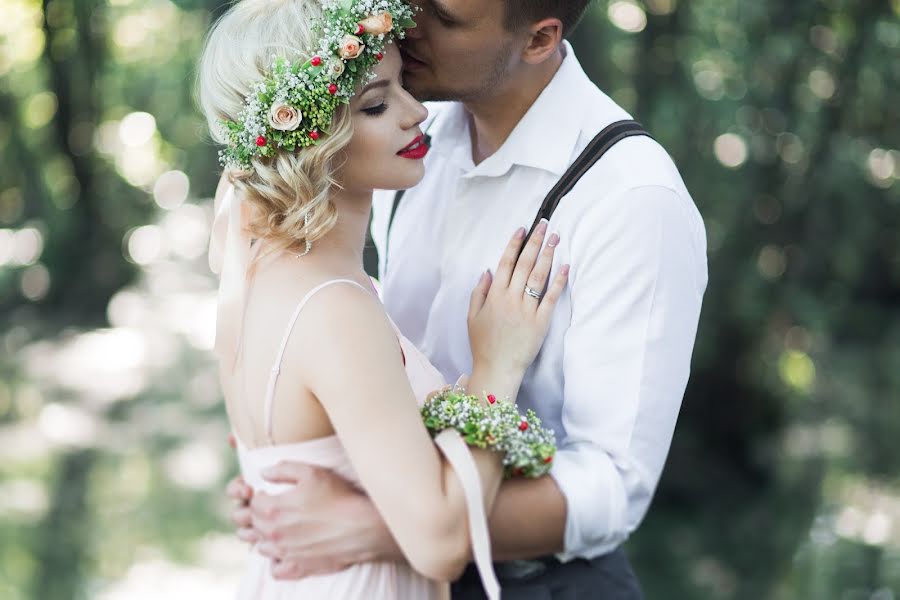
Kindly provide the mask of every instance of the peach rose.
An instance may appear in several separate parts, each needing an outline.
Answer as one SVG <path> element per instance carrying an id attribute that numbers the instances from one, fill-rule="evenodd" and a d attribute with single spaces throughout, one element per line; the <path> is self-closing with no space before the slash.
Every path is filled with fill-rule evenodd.
<path id="1" fill-rule="evenodd" d="M 339 53 L 342 59 L 348 60 L 357 58 L 365 47 L 357 36 L 349 34 L 346 34 L 341 41 Z"/>
<path id="2" fill-rule="evenodd" d="M 343 60 L 337 59 L 330 62 L 328 66 L 330 76 L 333 80 L 338 78 L 344 73 L 345 69 L 345 65 Z"/>
<path id="3" fill-rule="evenodd" d="M 302 120 L 302 115 L 299 110 L 285 104 L 280 103 L 272 106 L 269 117 L 269 122 L 273 129 L 284 131 L 292 131 L 298 128 Z"/>
<path id="4" fill-rule="evenodd" d="M 393 22 L 392 15 L 387 12 L 383 12 L 377 15 L 370 15 L 359 23 L 364 29 L 365 33 L 376 35 L 388 33 L 393 29 Z"/>

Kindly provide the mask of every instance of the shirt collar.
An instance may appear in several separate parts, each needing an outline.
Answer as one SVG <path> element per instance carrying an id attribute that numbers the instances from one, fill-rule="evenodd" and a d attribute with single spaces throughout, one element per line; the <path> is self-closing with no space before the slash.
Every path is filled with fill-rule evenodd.
<path id="1" fill-rule="evenodd" d="M 459 165 L 465 173 L 462 177 L 495 177 L 504 175 L 514 164 L 548 171 L 560 176 L 565 173 L 581 133 L 584 112 L 591 109 L 589 102 L 596 88 L 584 72 L 569 42 L 565 40 L 565 56 L 557 72 L 499 149 L 477 166 L 472 163 L 468 115 L 461 103 L 454 103 L 444 111 L 439 126 L 435 128 L 433 147 Z"/>

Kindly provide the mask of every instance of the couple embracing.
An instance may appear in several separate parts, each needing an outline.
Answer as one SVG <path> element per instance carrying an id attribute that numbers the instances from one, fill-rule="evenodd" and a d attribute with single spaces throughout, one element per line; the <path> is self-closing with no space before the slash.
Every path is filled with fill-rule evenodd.
<path id="1" fill-rule="evenodd" d="M 214 25 L 200 63 L 200 99 L 224 161 L 209 259 L 220 279 L 216 347 L 223 389 L 242 472 L 229 486 L 239 537 L 253 545 L 239 597 L 252 599 L 526 598 L 640 598 L 639 586 L 620 546 L 645 515 L 662 471 L 683 395 L 707 276 L 703 223 L 670 157 L 629 115 L 590 82 L 565 39 L 586 11 L 587 0 L 240 0 Z M 368 227 L 379 250 L 379 290 L 362 267 Z"/>

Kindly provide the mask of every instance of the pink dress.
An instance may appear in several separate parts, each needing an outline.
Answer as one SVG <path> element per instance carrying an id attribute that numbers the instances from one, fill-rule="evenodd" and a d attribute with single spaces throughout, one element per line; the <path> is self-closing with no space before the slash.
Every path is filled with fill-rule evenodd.
<path id="1" fill-rule="evenodd" d="M 414 571 L 407 564 L 389 563 L 363 563 L 334 574 L 310 577 L 295 581 L 280 581 L 272 578 L 270 561 L 253 549 L 237 597 L 242 600 L 430 600 L 449 597 L 449 585 L 432 581 Z M 331 469 L 350 481 L 359 484 L 359 480 L 337 435 L 299 443 L 279 444 L 250 449 L 238 441 L 238 453 L 242 476 L 252 488 L 270 493 L 283 492 L 286 486 L 269 483 L 260 476 L 263 470 L 282 461 L 298 461 Z M 435 440 L 456 470 L 464 486 L 469 506 L 469 518 L 476 559 L 491 598 L 499 597 L 499 589 L 490 566 L 490 552 L 478 478 L 470 454 L 457 434 L 446 431 Z M 420 403 L 433 391 L 444 386 L 443 378 L 418 349 L 397 331 L 405 361 L 405 367 L 412 387 Z M 265 398 L 264 417 L 268 438 L 271 444 L 271 408 L 283 354 L 296 320 L 307 301 L 320 290 L 332 284 L 345 283 L 366 289 L 351 280 L 333 280 L 316 287 L 303 298 L 291 318 L 271 375 Z"/>

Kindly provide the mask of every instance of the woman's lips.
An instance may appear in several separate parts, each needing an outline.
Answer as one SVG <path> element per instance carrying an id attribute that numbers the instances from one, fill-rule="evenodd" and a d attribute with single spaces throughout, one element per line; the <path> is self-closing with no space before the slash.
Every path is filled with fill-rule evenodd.
<path id="1" fill-rule="evenodd" d="M 397 153 L 399 157 L 415 160 L 419 160 L 423 158 L 427 155 L 429 148 L 425 141 L 425 135 L 420 134 L 407 146 Z"/>

